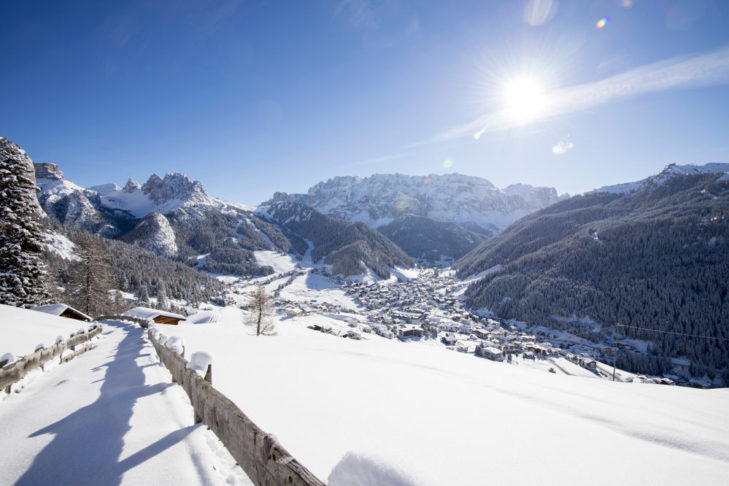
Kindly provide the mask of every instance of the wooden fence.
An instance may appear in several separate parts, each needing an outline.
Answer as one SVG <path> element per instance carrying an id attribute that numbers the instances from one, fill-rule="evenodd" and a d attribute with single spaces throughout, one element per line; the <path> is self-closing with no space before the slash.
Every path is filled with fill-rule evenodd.
<path id="1" fill-rule="evenodd" d="M 295 485 L 300 486 L 324 486 L 323 482 L 318 479 L 286 451 L 273 435 L 265 433 L 256 425 L 230 400 L 212 386 L 211 369 L 209 365 L 207 375 L 208 382 L 196 372 L 187 368 L 187 361 L 174 351 L 162 345 L 155 338 L 151 329 L 148 335 L 162 362 L 169 370 L 175 382 L 182 386 L 190 399 L 194 410 L 196 422 L 201 421 L 211 429 L 223 443 L 254 484 L 261 486 Z"/>
<path id="2" fill-rule="evenodd" d="M 138 324 L 143 328 L 148 328 L 148 320 L 146 319 L 127 316 L 121 315 L 103 315 L 96 318 L 96 321 L 106 321 L 104 320 L 113 321 L 121 321 L 134 323 Z"/>
<path id="3" fill-rule="evenodd" d="M 29 355 L 25 356 L 21 359 L 0 368 L 0 389 L 5 389 L 6 393 L 10 393 L 12 385 L 23 378 L 33 369 L 40 367 L 43 369 L 45 363 L 54 358 L 60 355 L 60 362 L 67 362 L 90 348 L 90 340 L 102 332 L 102 325 L 96 324 L 93 328 L 85 332 L 73 336 L 63 342 L 57 343 L 50 347 L 39 349 Z M 68 349 L 72 353 L 61 354 Z M 80 345 L 82 345 L 80 349 L 75 348 Z"/>

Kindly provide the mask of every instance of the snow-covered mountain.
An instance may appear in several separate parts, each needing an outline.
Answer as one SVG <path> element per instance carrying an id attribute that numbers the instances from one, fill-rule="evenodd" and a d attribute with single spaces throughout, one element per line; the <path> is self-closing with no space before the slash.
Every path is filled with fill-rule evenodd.
<path id="1" fill-rule="evenodd" d="M 729 163 L 708 163 L 703 165 L 697 165 L 689 164 L 685 165 L 669 164 L 659 173 L 638 181 L 606 186 L 596 189 L 590 192 L 603 192 L 626 195 L 632 194 L 642 189 L 652 187 L 659 187 L 669 180 L 680 176 L 704 174 L 721 174 L 720 180 L 729 180 Z"/>
<path id="2" fill-rule="evenodd" d="M 363 222 L 375 227 L 385 225 L 406 214 L 427 217 L 438 221 L 459 223 L 470 229 L 488 234 L 500 231 L 518 218 L 556 202 L 561 198 L 554 188 L 529 186 L 524 184 L 516 184 L 501 190 L 485 179 L 458 174 L 419 176 L 410 176 L 398 174 L 378 174 L 366 178 L 352 177 L 336 177 L 311 187 L 306 194 L 290 195 L 292 199 L 306 204 L 326 214 L 344 219 Z"/>
<path id="3" fill-rule="evenodd" d="M 112 183 L 83 188 L 67 180 L 57 165 L 38 162 L 35 166 L 40 201 L 47 214 L 61 223 L 72 225 L 108 238 L 119 239 L 149 250 L 160 256 L 185 262 L 212 273 L 246 275 L 271 273 L 271 269 L 258 262 L 254 252 L 261 250 L 272 250 L 302 258 L 309 251 L 313 263 L 326 263 L 337 273 L 348 275 L 371 272 L 384 277 L 389 276 L 389 269 L 395 266 L 408 267 L 414 264 L 399 248 L 382 235 L 360 223 L 336 220 L 300 203 L 291 203 L 289 217 L 282 217 L 283 207 L 269 205 L 266 211 L 255 213 L 248 207 L 223 201 L 208 195 L 200 182 L 190 180 L 185 174 L 175 173 L 160 177 L 154 174 L 142 185 L 131 179 L 122 187 Z"/>
<path id="4" fill-rule="evenodd" d="M 168 174 L 163 178 L 154 174 L 142 185 L 131 179 L 122 187 L 111 183 L 85 188 L 81 187 L 66 179 L 57 165 L 48 163 L 35 163 L 40 202 L 48 215 L 62 223 L 72 225 L 108 238 L 121 239 L 152 251 L 160 256 L 198 263 L 201 255 L 206 255 L 200 268 L 214 273 L 265 274 L 270 270 L 257 265 L 253 252 L 257 250 L 275 250 L 287 253 L 296 253 L 288 240 L 279 229 L 257 218 L 248 207 L 223 201 L 209 196 L 199 182 L 190 180 L 186 175 L 178 173 Z"/>

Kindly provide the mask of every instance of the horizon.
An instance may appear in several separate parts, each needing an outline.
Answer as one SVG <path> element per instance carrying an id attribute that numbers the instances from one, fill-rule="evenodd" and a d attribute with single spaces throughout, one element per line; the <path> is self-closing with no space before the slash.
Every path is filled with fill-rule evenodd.
<path id="1" fill-rule="evenodd" d="M 75 3 L 70 6 L 41 1 L 0 6 L 3 16 L 14 19 L 0 34 L 10 69 L 0 86 L 6 108 L 0 133 L 25 149 L 34 161 L 57 163 L 68 179 L 84 187 L 148 177 L 153 173 L 181 172 L 202 183 L 210 195 L 228 201 L 257 206 L 277 192 L 301 193 L 317 183 L 334 177 L 397 173 L 416 176 L 455 173 L 483 178 L 500 188 L 513 184 L 554 187 L 559 194 L 580 194 L 599 187 L 645 179 L 671 164 L 686 165 L 729 161 L 729 146 L 724 135 L 729 127 L 729 9 L 721 2 L 706 0 L 567 2 L 532 0 L 508 3 L 468 1 L 452 8 L 428 1 L 417 5 L 369 0 L 322 1 L 299 5 L 219 0 L 204 3 L 189 0 L 173 5 Z"/>
<path id="2" fill-rule="evenodd" d="M 553 186 L 539 186 L 517 182 L 500 186 L 484 177 L 456 172 L 450 172 L 437 174 L 433 173 L 420 175 L 399 173 L 400 172 L 386 173 L 373 173 L 366 176 L 332 176 L 297 192 L 290 192 L 275 190 L 266 198 L 256 203 L 224 199 L 211 192 L 202 181 L 190 177 L 186 174 L 178 171 L 166 172 L 161 175 L 154 172 L 144 178 L 138 179 L 130 177 L 123 183 L 112 181 L 101 182 L 87 186 L 80 186 L 86 189 L 91 189 L 109 184 L 113 184 L 120 189 L 124 187 L 129 180 L 131 180 L 142 186 L 154 175 L 163 179 L 168 175 L 182 174 L 193 182 L 200 182 L 206 194 L 212 197 L 226 202 L 245 206 L 256 207 L 268 201 L 278 192 L 284 192 L 289 195 L 298 194 L 307 194 L 312 187 L 319 183 L 325 183 L 337 178 L 352 177 L 360 180 L 378 176 L 432 177 L 439 177 L 453 175 L 479 178 L 493 184 L 498 190 L 503 191 L 512 185 L 527 185 L 535 188 L 542 187 L 556 190 L 557 194 L 560 198 L 582 195 L 601 188 L 617 185 L 634 183 L 658 174 L 672 165 L 700 167 L 715 164 L 729 164 L 729 163 L 715 161 L 698 164 L 668 164 L 659 171 L 636 180 L 624 181 L 591 188 L 579 193 L 573 193 L 561 192 Z M 57 166 L 66 180 L 78 184 L 74 180 L 68 177 L 61 165 Z M 38 162 L 33 159 L 33 163 L 50 163 L 48 162 Z"/>

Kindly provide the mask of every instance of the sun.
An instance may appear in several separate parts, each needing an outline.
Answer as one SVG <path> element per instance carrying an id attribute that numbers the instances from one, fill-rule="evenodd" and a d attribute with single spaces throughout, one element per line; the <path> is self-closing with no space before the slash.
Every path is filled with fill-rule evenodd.
<path id="1" fill-rule="evenodd" d="M 530 77 L 518 77 L 509 80 L 503 84 L 502 99 L 504 113 L 514 122 L 519 124 L 531 121 L 544 113 L 547 103 L 547 98 L 544 90 L 538 79 Z"/>

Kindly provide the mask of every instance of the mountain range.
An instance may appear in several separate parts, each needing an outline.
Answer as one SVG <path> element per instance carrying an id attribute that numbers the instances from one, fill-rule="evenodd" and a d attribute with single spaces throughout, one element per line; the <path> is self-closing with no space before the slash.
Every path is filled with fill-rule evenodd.
<path id="1" fill-rule="evenodd" d="M 554 188 L 515 184 L 500 190 L 486 179 L 458 174 L 411 176 L 399 174 L 378 174 L 367 177 L 336 177 L 313 186 L 304 194 L 287 194 L 289 200 L 307 205 L 325 214 L 350 221 L 359 221 L 379 230 L 404 250 L 409 256 L 426 265 L 449 265 L 486 239 L 504 229 L 509 224 L 523 216 L 567 197 L 558 195 Z"/>
<path id="2" fill-rule="evenodd" d="M 383 279 L 390 276 L 389 269 L 399 266 L 409 268 L 415 263 L 386 237 L 365 225 L 327 216 L 301 203 L 278 203 L 264 205 L 257 211 L 252 208 L 222 201 L 207 194 L 200 183 L 178 173 L 169 174 L 162 178 L 154 174 L 142 185 L 130 179 L 123 188 L 111 183 L 85 189 L 66 179 L 57 165 L 48 163 L 35 163 L 40 203 L 49 216 L 62 224 L 70 225 L 102 236 L 131 243 L 151 251 L 160 256 L 188 263 L 211 273 L 242 275 L 266 275 L 273 269 L 258 264 L 254 252 L 260 250 L 271 250 L 300 257 L 311 256 L 313 260 L 330 266 L 333 272 L 347 276 L 372 272 Z"/>

